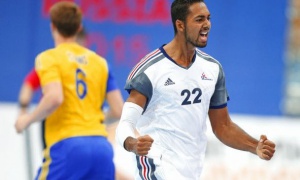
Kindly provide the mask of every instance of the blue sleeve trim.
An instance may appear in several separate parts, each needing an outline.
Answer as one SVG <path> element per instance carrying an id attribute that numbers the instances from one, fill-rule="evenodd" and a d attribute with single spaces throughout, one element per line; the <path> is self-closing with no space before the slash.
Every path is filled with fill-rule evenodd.
<path id="1" fill-rule="evenodd" d="M 116 82 L 114 75 L 112 74 L 110 66 L 108 66 L 109 68 L 108 75 L 107 86 L 106 91 L 107 93 L 114 90 L 119 89 L 119 88 Z"/>
<path id="2" fill-rule="evenodd" d="M 227 107 L 227 103 L 217 106 L 210 106 L 210 109 L 220 109 L 226 107 Z"/>

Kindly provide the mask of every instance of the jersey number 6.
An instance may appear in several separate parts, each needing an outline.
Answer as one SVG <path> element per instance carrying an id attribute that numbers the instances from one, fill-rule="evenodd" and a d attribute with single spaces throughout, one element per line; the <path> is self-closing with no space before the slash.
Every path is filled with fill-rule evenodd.
<path id="1" fill-rule="evenodd" d="M 86 96 L 87 92 L 87 85 L 85 81 L 84 80 L 85 76 L 86 76 L 84 72 L 80 69 L 77 69 L 76 72 L 76 88 L 77 96 L 81 99 L 82 99 Z"/>

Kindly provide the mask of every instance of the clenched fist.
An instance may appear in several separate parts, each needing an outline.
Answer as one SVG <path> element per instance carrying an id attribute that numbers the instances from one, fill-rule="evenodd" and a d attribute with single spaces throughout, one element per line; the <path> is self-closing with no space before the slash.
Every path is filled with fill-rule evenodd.
<path id="1" fill-rule="evenodd" d="M 143 156 L 147 155 L 149 151 L 154 140 L 148 135 L 143 135 L 145 136 L 141 136 L 136 139 L 131 137 L 128 137 L 125 141 L 124 146 L 127 151 L 134 152 L 136 155 Z"/>
<path id="2" fill-rule="evenodd" d="M 275 152 L 275 145 L 272 141 L 268 140 L 266 136 L 265 135 L 261 135 L 258 145 L 256 149 L 256 152 L 258 156 L 262 159 L 266 160 L 270 160 L 273 156 Z"/>

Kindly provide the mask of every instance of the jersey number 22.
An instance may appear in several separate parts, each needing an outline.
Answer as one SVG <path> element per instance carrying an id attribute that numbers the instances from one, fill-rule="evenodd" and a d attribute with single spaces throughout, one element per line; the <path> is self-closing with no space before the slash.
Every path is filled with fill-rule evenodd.
<path id="1" fill-rule="evenodd" d="M 201 103 L 201 99 L 200 98 L 202 94 L 202 92 L 200 88 L 196 88 L 191 91 L 193 92 L 189 91 L 191 90 L 185 89 L 181 92 L 181 96 L 185 96 L 185 98 L 182 103 L 181 105 L 189 105 L 193 103 L 193 104 L 197 103 Z M 192 102 L 190 99 L 191 94 L 192 94 L 196 94 L 196 96 Z"/>

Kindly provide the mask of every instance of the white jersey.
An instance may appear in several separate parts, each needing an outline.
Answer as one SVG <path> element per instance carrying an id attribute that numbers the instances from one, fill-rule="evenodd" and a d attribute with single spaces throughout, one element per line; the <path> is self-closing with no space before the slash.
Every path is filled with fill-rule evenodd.
<path id="1" fill-rule="evenodd" d="M 137 172 L 136 179 L 162 179 L 166 180 L 181 179 L 188 179 L 195 180 L 200 178 L 204 159 L 207 141 L 206 134 L 206 121 L 209 108 L 221 108 L 227 106 L 228 95 L 225 85 L 225 77 L 221 66 L 219 62 L 208 55 L 197 49 L 192 63 L 188 68 L 182 67 L 167 55 L 162 46 L 146 56 L 134 67 L 127 80 L 125 88 L 127 90 L 135 89 L 147 97 L 147 102 L 142 115 L 138 121 L 136 127 L 138 131 L 141 135 L 148 135 L 155 140 L 147 157 L 136 157 L 137 163 Z"/>

